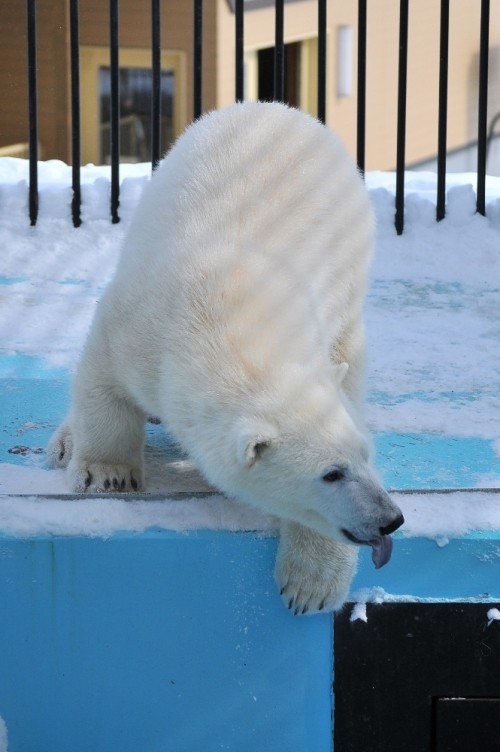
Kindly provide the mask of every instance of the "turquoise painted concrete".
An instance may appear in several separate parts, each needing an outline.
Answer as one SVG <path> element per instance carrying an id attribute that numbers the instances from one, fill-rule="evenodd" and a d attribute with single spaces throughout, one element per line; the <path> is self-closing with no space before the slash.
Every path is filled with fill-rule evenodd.
<path id="1" fill-rule="evenodd" d="M 332 624 L 328 615 L 307 619 L 294 618 L 282 605 L 272 578 L 276 540 L 248 534 L 208 533 L 175 534 L 153 532 L 138 536 L 117 536 L 107 540 L 79 538 L 0 539 L 0 646 L 0 714 L 9 729 L 9 752 L 181 752 L 233 750 L 237 752 L 329 752 L 331 745 Z"/>
<path id="2" fill-rule="evenodd" d="M 396 433 L 374 433 L 378 468 L 387 487 L 395 489 L 416 488 L 448 488 L 475 487 L 487 473 L 500 475 L 500 457 L 495 452 L 491 441 L 473 437 L 457 437 L 434 434 Z M 65 369 L 46 368 L 38 359 L 18 355 L 0 357 L 0 409 L 1 415 L 0 446 L 0 462 L 44 465 L 44 456 L 36 453 L 13 454 L 8 450 L 20 445 L 36 450 L 43 449 L 53 431 L 65 414 L 69 403 L 70 377 Z M 166 447 L 171 452 L 173 443 L 162 428 L 149 426 L 148 431 L 148 444 L 154 448 Z"/>
<path id="3" fill-rule="evenodd" d="M 371 552 L 365 548 L 361 552 L 359 569 L 351 588 L 352 594 L 364 588 L 382 588 L 385 592 L 395 596 L 406 596 L 444 600 L 466 600 L 470 599 L 500 601 L 500 531 L 485 533 L 479 532 L 445 542 L 422 538 L 406 538 L 399 533 L 394 536 L 394 548 L 390 563 L 379 570 L 374 570 L 371 560 Z"/>
<path id="4" fill-rule="evenodd" d="M 0 645 L 0 713 L 9 731 L 9 752 L 146 752 L 179 752 L 233 750 L 237 752 L 329 752 L 331 745 L 332 622 L 330 616 L 294 617 L 284 609 L 271 576 L 277 540 L 252 534 L 215 532 L 180 534 L 153 531 L 139 535 L 118 535 L 108 539 L 41 537 L 33 540 L 0 538 Z M 375 572 L 368 551 L 364 551 L 353 589 L 380 587 L 391 594 L 432 599 L 476 599 L 486 602 L 500 599 L 500 534 L 470 536 L 440 548 L 434 541 L 397 537 L 391 565 Z"/>

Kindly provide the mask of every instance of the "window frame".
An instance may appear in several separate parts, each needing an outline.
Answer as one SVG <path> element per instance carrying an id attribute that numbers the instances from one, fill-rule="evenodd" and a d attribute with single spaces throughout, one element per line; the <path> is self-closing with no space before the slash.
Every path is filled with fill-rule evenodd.
<path id="1" fill-rule="evenodd" d="M 81 119 L 82 149 L 82 163 L 100 164 L 100 113 L 99 90 L 99 71 L 101 67 L 110 67 L 110 55 L 108 47 L 82 46 L 80 52 L 80 75 L 82 96 Z M 187 125 L 186 108 L 186 75 L 185 52 L 166 50 L 161 52 L 161 70 L 169 69 L 173 71 L 175 84 L 174 93 L 173 122 L 174 138 L 178 137 Z M 128 68 L 151 69 L 151 49 L 120 47 L 119 56 L 119 68 Z M 161 148 L 166 152 L 168 145 L 164 144 Z"/>

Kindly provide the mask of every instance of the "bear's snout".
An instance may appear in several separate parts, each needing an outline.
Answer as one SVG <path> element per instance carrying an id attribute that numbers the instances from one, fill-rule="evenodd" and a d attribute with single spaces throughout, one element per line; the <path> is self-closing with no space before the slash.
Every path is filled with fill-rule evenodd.
<path id="1" fill-rule="evenodd" d="M 383 537 L 383 535 L 389 535 L 393 533 L 403 525 L 405 521 L 402 513 L 399 513 L 395 519 L 389 524 L 380 528 L 380 533 Z"/>

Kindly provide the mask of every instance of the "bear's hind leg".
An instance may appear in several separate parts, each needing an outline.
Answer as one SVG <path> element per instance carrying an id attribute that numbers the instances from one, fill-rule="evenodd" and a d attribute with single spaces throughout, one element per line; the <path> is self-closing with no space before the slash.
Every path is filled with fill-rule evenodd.
<path id="1" fill-rule="evenodd" d="M 342 607 L 348 595 L 350 585 L 356 569 L 358 552 L 356 547 L 327 538 L 312 530 L 294 522 L 282 521 L 280 531 L 280 540 L 276 562 L 275 577 L 285 605 L 296 614 L 333 611 Z"/>
<path id="2" fill-rule="evenodd" d="M 143 484 L 143 455 L 145 414 L 123 394 L 117 394 L 114 386 L 94 386 L 90 389 L 76 394 L 70 429 L 73 443 L 72 453 L 67 470 L 71 489 L 76 492 L 123 492 L 140 490 Z"/>

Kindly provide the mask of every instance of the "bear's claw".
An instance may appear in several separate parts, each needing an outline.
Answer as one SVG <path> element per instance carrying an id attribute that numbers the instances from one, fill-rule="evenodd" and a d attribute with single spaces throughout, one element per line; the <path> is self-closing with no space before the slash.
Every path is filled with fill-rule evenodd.
<path id="1" fill-rule="evenodd" d="M 325 538 L 311 530 L 294 523 L 283 523 L 282 527 L 275 572 L 275 578 L 284 604 L 295 615 L 310 614 L 337 610 L 341 608 L 347 597 L 350 583 L 355 569 L 357 557 L 357 548 Z"/>
<path id="2" fill-rule="evenodd" d="M 78 493 L 119 493 L 136 491 L 142 486 L 142 472 L 140 468 L 123 463 L 112 465 L 101 463 L 77 462 L 73 460 L 68 469 L 72 490 Z"/>

